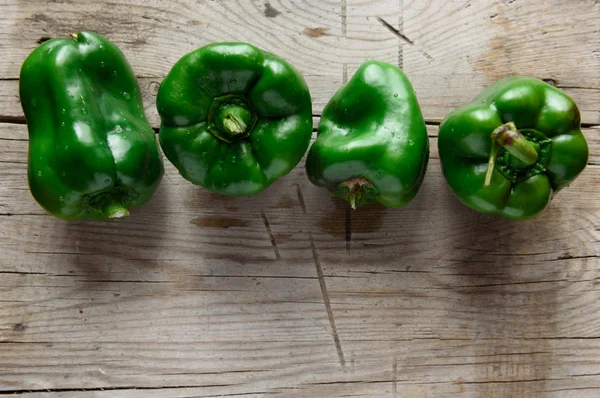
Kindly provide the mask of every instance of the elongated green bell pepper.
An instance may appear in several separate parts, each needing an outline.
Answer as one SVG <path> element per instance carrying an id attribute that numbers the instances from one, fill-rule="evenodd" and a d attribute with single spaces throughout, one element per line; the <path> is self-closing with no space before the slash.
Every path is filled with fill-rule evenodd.
<path id="1" fill-rule="evenodd" d="M 588 146 L 580 128 L 580 113 L 574 101 L 560 90 L 540 80 L 525 77 L 513 76 L 499 81 L 486 89 L 469 104 L 450 113 L 442 123 L 439 132 L 439 152 L 444 176 L 456 196 L 466 205 L 482 213 L 498 214 L 511 219 L 527 219 L 535 216 L 545 209 L 554 195 L 573 181 L 586 167 L 588 156 Z"/>
<path id="2" fill-rule="evenodd" d="M 99 34 L 82 32 L 67 39 L 52 39 L 38 47 L 26 58 L 20 73 L 20 97 L 29 130 L 28 176 L 31 193 L 42 207 L 57 217 L 68 220 L 91 219 L 102 220 L 129 215 L 129 208 L 141 205 L 151 198 L 162 177 L 163 167 L 154 132 L 144 115 L 140 90 L 135 76 L 125 57 L 115 45 Z"/>
<path id="3" fill-rule="evenodd" d="M 377 202 L 387 207 L 400 207 L 410 202 L 418 192 L 424 177 L 428 161 L 429 145 L 426 127 L 415 93 L 409 81 L 400 69 L 390 64 L 376 61 L 368 61 L 359 67 L 352 79 L 335 94 L 324 108 L 318 129 L 318 136 L 309 151 L 306 163 L 307 175 L 313 184 L 325 187 L 335 195 L 349 202 L 352 208 Z"/>
<path id="4" fill-rule="evenodd" d="M 162 83 L 157 96 L 157 108 L 161 117 L 160 142 L 166 156 L 177 168 L 183 177 L 195 184 L 225 195 L 239 196 L 256 194 L 267 188 L 273 181 L 289 172 L 300 160 L 308 147 L 312 133 L 312 106 L 308 87 L 299 72 L 281 58 L 245 43 L 215 43 L 201 48 L 186 55 L 177 62 Z"/>

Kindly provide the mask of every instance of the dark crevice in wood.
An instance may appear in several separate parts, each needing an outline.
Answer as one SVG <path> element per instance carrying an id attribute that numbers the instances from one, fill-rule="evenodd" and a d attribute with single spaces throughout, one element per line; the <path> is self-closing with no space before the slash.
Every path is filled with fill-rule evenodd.
<path id="1" fill-rule="evenodd" d="M 156 387 L 140 386 L 112 387 L 111 386 L 90 388 L 62 388 L 40 389 L 31 389 L 9 390 L 4 389 L 0 391 L 0 395 L 19 395 L 31 393 L 57 393 L 80 392 L 95 392 L 108 391 L 131 390 L 149 390 L 172 389 L 181 389 L 202 388 L 225 387 L 234 386 L 237 384 L 216 384 L 212 385 L 198 385 L 176 386 L 154 386 Z"/>
<path id="2" fill-rule="evenodd" d="M 36 42 L 37 44 L 41 44 L 51 39 L 49 36 L 43 36 L 39 38 Z"/>
<path id="3" fill-rule="evenodd" d="M 431 62 L 434 58 L 429 54 L 415 45 L 414 41 L 410 39 L 396 28 L 389 23 L 383 19 L 377 16 L 378 23 L 379 22 L 393 34 L 400 39 L 410 45 L 414 47 L 420 53 Z"/>
<path id="4" fill-rule="evenodd" d="M 392 383 L 395 381 L 392 379 L 387 380 L 354 380 L 338 381 L 324 382 L 302 383 L 305 385 L 327 385 L 348 384 L 373 384 L 388 383 Z M 394 380 L 397 382 L 407 382 L 412 381 L 409 379 L 405 379 L 401 380 Z"/>
<path id="5" fill-rule="evenodd" d="M 400 338 L 374 339 L 354 339 L 350 338 L 344 340 L 350 342 L 377 342 L 381 341 L 390 342 L 401 342 L 424 341 L 428 341 L 432 340 L 436 341 L 461 342 L 472 344 L 474 340 L 502 342 L 503 341 L 511 342 L 515 340 L 535 341 L 538 340 L 593 340 L 600 339 L 600 336 L 584 337 L 567 337 L 563 336 L 541 337 L 530 337 L 508 336 L 503 336 L 501 337 L 470 337 L 460 338 L 438 337 L 422 337 Z M 505 354 L 497 354 L 501 356 Z"/>
<path id="6" fill-rule="evenodd" d="M 296 184 L 296 191 L 299 203 L 301 207 L 302 211 L 304 215 L 307 215 L 307 212 L 305 203 L 301 188 L 299 184 Z"/>
<path id="7" fill-rule="evenodd" d="M 334 341 L 341 366 L 345 369 L 345 360 L 336 326 L 332 308 L 325 282 L 323 271 L 317 249 L 311 232 L 309 232 L 308 236 L 313 257 L 313 261 L 315 265 L 322 296 L 330 324 Z M 298 200 L 304 215 L 307 215 L 306 207 L 303 195 L 300 186 L 296 184 Z"/>
<path id="8" fill-rule="evenodd" d="M 269 370 L 257 369 L 259 370 L 227 370 L 212 372 L 184 372 L 162 373 L 157 373 L 156 375 L 164 376 L 183 375 L 221 375 L 233 373 L 254 373 L 269 372 Z"/>
<path id="9" fill-rule="evenodd" d="M 579 387 L 567 388 L 557 389 L 545 390 L 542 392 L 560 392 L 564 391 L 581 390 L 589 390 L 600 389 L 600 386 L 593 386 L 589 387 Z"/>
<path id="10" fill-rule="evenodd" d="M 193 277 L 212 278 L 244 278 L 267 279 L 298 279 L 313 280 L 318 277 L 310 276 L 276 275 L 266 275 L 244 274 L 188 274 L 187 276 Z M 90 280 L 86 279 L 85 282 L 112 283 L 177 283 L 177 281 L 171 280 L 160 280 L 156 281 L 148 280 L 126 280 L 114 279 Z M 180 274 L 174 274 L 175 276 Z"/>
<path id="11" fill-rule="evenodd" d="M 309 233 L 309 238 L 314 261 L 316 268 L 320 287 L 324 303 L 330 324 L 331 330 L 341 366 L 345 369 L 345 360 L 336 326 L 332 308 L 324 278 L 323 271 L 313 237 L 311 233 Z"/>
<path id="12" fill-rule="evenodd" d="M 341 29 L 342 37 L 346 37 L 347 35 L 347 7 L 346 0 L 341 0 L 340 4 L 341 8 Z"/>
<path id="13" fill-rule="evenodd" d="M 25 117 L 23 116 L 6 116 L 0 115 L 0 123 L 5 123 L 18 124 L 22 125 L 26 124 Z"/>
<path id="14" fill-rule="evenodd" d="M 14 271 L 0 271 L 0 274 L 11 274 L 30 275 L 48 275 L 47 273 L 41 272 L 32 272 Z"/>
<path id="15" fill-rule="evenodd" d="M 589 374 L 570 374 L 569 377 L 587 377 L 596 376 L 600 376 L 600 373 L 591 373 Z"/>
<path id="16" fill-rule="evenodd" d="M 402 270 L 389 270 L 377 271 L 373 271 L 365 270 L 367 271 L 357 270 L 351 270 L 348 272 L 358 273 L 373 274 L 373 275 L 377 274 L 381 274 L 402 273 L 433 273 L 432 271 Z"/>
<path id="17" fill-rule="evenodd" d="M 55 251 L 26 251 L 25 254 L 33 254 L 54 255 L 93 255 L 96 253 L 85 253 L 77 252 L 59 251 L 53 252 Z"/>
<path id="18" fill-rule="evenodd" d="M 480 354 L 458 355 L 445 355 L 445 358 L 464 358 L 485 357 L 508 356 L 514 356 L 535 355 L 544 354 L 551 355 L 553 352 L 545 351 L 534 351 L 532 352 L 524 352 L 506 353 L 484 354 Z"/>
<path id="19" fill-rule="evenodd" d="M 236 396 L 253 395 L 279 395 L 279 392 L 274 391 L 268 392 L 270 391 L 254 391 L 256 392 L 240 393 L 223 394 L 213 395 L 204 395 L 197 397 L 199 398 L 226 397 L 233 396 L 238 397 Z M 281 389 L 281 386 L 276 388 Z"/>
<path id="20" fill-rule="evenodd" d="M 600 90 L 600 87 L 579 86 L 576 85 L 556 85 L 557 88 L 562 89 L 572 89 L 591 90 Z"/>
<path id="21" fill-rule="evenodd" d="M 0 163 L 5 164 L 27 164 L 27 161 L 10 161 L 0 160 Z"/>
<path id="22" fill-rule="evenodd" d="M 156 281 L 150 280 L 113 280 L 107 279 L 109 280 L 99 279 L 80 279 L 79 281 L 87 283 L 141 283 L 152 284 L 169 283 L 173 283 L 173 281 L 167 280 L 160 280 Z"/>
<path id="23" fill-rule="evenodd" d="M 6 217 L 13 216 L 49 216 L 49 214 L 47 213 L 13 213 L 8 212 L 4 213 L 0 213 L 0 216 L 8 216 Z"/>
<path id="24" fill-rule="evenodd" d="M 509 253 L 493 252 L 489 252 L 488 254 L 493 256 L 508 257 L 519 257 L 536 256 L 541 255 L 552 254 L 555 252 L 553 251 L 549 251 L 547 252 L 541 252 L 521 253 Z"/>
<path id="25" fill-rule="evenodd" d="M 345 211 L 345 231 L 346 251 L 350 253 L 351 245 L 352 228 L 351 219 L 352 215 L 349 207 L 347 207 Z"/>
<path id="26" fill-rule="evenodd" d="M 458 285 L 450 286 L 453 288 L 477 288 L 492 287 L 501 286 L 520 285 L 531 284 L 550 283 L 569 282 L 569 279 L 558 279 L 556 280 L 532 281 L 528 281 L 512 282 L 492 284 L 468 285 Z M 435 287 L 431 289 L 436 289 Z"/>
<path id="27" fill-rule="evenodd" d="M 414 46 L 415 43 L 405 35 L 382 18 L 381 17 L 377 17 L 378 22 L 379 22 L 391 32 L 396 36 L 407 43 L 408 44 Z"/>
<path id="28" fill-rule="evenodd" d="M 599 255 L 583 255 L 579 256 L 563 255 L 565 256 L 560 256 L 555 259 L 551 259 L 547 261 L 559 261 L 575 259 L 583 259 L 596 258 L 600 257 Z"/>
<path id="29" fill-rule="evenodd" d="M 277 261 L 281 261 L 282 259 L 274 236 L 271 229 L 270 224 L 265 213 L 263 209 L 261 209 L 260 214 L 261 212 L 261 217 L 266 230 L 270 241 L 274 251 L 275 255 Z"/>
<path id="30" fill-rule="evenodd" d="M 466 381 L 459 383 L 462 384 L 502 384 L 521 383 L 540 382 L 565 380 L 565 378 L 539 378 L 538 379 L 534 379 L 512 380 L 497 380 L 475 381 Z"/>

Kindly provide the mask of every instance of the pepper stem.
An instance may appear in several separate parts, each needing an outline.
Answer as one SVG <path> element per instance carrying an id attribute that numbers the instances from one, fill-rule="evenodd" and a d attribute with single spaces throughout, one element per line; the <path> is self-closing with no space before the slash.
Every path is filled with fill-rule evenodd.
<path id="1" fill-rule="evenodd" d="M 348 200 L 352 209 L 354 210 L 357 208 L 357 204 L 360 205 L 362 199 L 366 189 L 373 189 L 373 185 L 366 179 L 362 177 L 354 177 L 356 178 L 351 178 L 343 182 L 338 186 L 341 188 L 346 188 L 348 193 Z"/>
<path id="2" fill-rule="evenodd" d="M 517 129 L 513 122 L 508 122 L 498 127 L 492 132 L 490 136 L 492 140 L 492 148 L 488 163 L 488 167 L 484 183 L 484 187 L 490 186 L 495 166 L 499 147 L 501 146 L 513 156 L 522 162 L 524 166 L 529 166 L 537 162 L 538 158 L 538 154 L 533 143 L 527 140 Z"/>
<path id="3" fill-rule="evenodd" d="M 249 125 L 252 121 L 253 116 L 251 112 L 243 106 L 235 104 L 230 104 L 228 105 L 221 106 L 217 115 L 217 120 L 218 126 L 223 133 L 231 137 L 233 137 L 245 133 Z"/>
<path id="4" fill-rule="evenodd" d="M 102 209 L 103 214 L 110 219 L 117 218 L 125 217 L 130 215 L 129 210 L 120 204 L 111 201 L 104 205 Z"/>

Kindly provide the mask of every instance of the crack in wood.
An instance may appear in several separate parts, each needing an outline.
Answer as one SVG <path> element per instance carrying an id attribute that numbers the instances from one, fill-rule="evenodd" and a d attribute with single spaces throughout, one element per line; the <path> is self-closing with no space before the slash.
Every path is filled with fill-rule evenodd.
<path id="1" fill-rule="evenodd" d="M 224 394 L 210 395 L 202 395 L 197 397 L 199 398 L 203 398 L 222 397 L 235 396 L 254 395 L 260 394 L 261 395 L 279 395 L 279 392 L 273 391 L 253 391 L 255 392 L 239 393 Z M 290 389 L 296 389 L 295 387 L 291 387 Z M 278 389 L 282 389 L 282 387 L 278 387 Z"/>
<path id="2" fill-rule="evenodd" d="M 537 378 L 533 379 L 513 380 L 495 380 L 473 381 L 463 381 L 462 384 L 469 384 L 473 385 L 486 384 L 499 384 L 522 383 L 538 382 L 553 381 L 559 381 L 567 379 L 565 378 Z"/>
<path id="3" fill-rule="evenodd" d="M 528 281 L 512 282 L 492 284 L 468 285 L 453 285 L 447 287 L 456 288 L 477 288 L 494 287 L 501 286 L 520 285 L 533 284 L 550 283 L 569 282 L 569 279 L 559 279 L 555 280 L 550 280 L 532 281 Z M 441 289 L 439 288 L 433 287 L 430 289 Z"/>
<path id="4" fill-rule="evenodd" d="M 397 383 L 398 385 L 397 374 L 398 360 L 396 356 L 393 357 L 392 368 L 393 383 L 392 386 L 392 394 L 394 398 L 397 396 Z"/>
<path id="5" fill-rule="evenodd" d="M 341 366 L 345 369 L 345 360 L 336 326 L 332 308 L 324 278 L 322 267 L 320 261 L 314 240 L 311 233 L 309 236 L 313 258 L 317 271 L 320 287 L 332 331 L 334 341 Z"/>
<path id="6" fill-rule="evenodd" d="M 308 235 L 314 263 L 316 268 L 318 278 L 321 292 L 329 321 L 334 341 L 340 364 L 345 370 L 345 361 L 339 337 L 329 296 L 324 278 L 323 271 L 318 253 L 312 233 L 309 231 Z M 307 215 L 305 203 L 303 195 L 299 185 L 296 184 L 298 200 L 301 206 L 304 215 Z"/>
<path id="7" fill-rule="evenodd" d="M 296 184 L 296 191 L 299 203 L 301 207 L 302 211 L 304 215 L 307 215 L 307 212 L 305 203 L 304 198 L 302 193 L 301 188 L 299 184 Z"/>
<path id="8" fill-rule="evenodd" d="M 91 392 L 110 391 L 133 390 L 149 390 L 172 389 L 210 388 L 217 387 L 229 387 L 239 385 L 235 383 L 230 384 L 221 384 L 199 385 L 171 386 L 128 386 L 118 387 L 112 386 L 88 388 L 61 388 L 39 389 L 26 389 L 14 390 L 0 389 L 0 395 L 19 395 L 31 393 L 54 393 L 77 392 Z"/>
<path id="9" fill-rule="evenodd" d="M 271 229 L 270 224 L 265 213 L 263 209 L 261 207 L 260 214 L 261 212 L 261 217 L 266 230 L 270 241 L 274 251 L 275 252 L 275 256 L 277 261 L 281 261 L 282 259 L 274 236 Z"/>
<path id="10" fill-rule="evenodd" d="M 389 383 L 393 383 L 394 379 L 382 379 L 378 380 L 350 380 L 340 381 L 322 382 L 302 383 L 305 385 L 326 385 L 349 384 L 372 384 Z M 400 382 L 407 382 L 412 381 L 409 379 L 405 379 L 396 381 Z"/>
<path id="11" fill-rule="evenodd" d="M 342 37 L 346 37 L 347 35 L 347 7 L 346 0 L 341 0 L 341 29 Z"/>
<path id="12" fill-rule="evenodd" d="M 600 386 L 593 386 L 589 387 L 577 387 L 569 388 L 553 389 L 540 391 L 543 392 L 560 392 L 564 391 L 583 390 L 591 390 L 600 389 Z"/>
<path id="13" fill-rule="evenodd" d="M 6 123 L 23 125 L 27 123 L 24 116 L 16 116 L 0 115 L 0 123 Z"/>
<path id="14" fill-rule="evenodd" d="M 0 271 L 0 274 L 10 274 L 29 275 L 49 275 L 49 274 L 42 272 L 33 272 L 15 271 Z"/>
<path id="15" fill-rule="evenodd" d="M 376 17 L 377 20 L 394 35 L 403 41 L 412 46 L 420 53 L 431 62 L 435 59 L 429 54 L 418 46 L 416 46 L 414 41 L 410 39 L 404 34 L 396 28 L 382 18 L 380 17 Z"/>
<path id="16" fill-rule="evenodd" d="M 398 19 L 398 30 L 399 32 L 403 32 L 404 22 L 404 17 L 403 13 L 404 5 L 404 0 L 398 0 L 398 10 L 399 14 Z M 403 51 L 403 43 L 400 41 L 398 44 L 398 57 L 397 62 L 399 69 L 403 69 L 404 56 Z"/>
<path id="17" fill-rule="evenodd" d="M 550 261 L 560 261 L 576 259 L 582 259 L 599 258 L 600 256 L 598 255 L 593 254 L 591 255 L 584 255 L 574 256 L 568 255 L 562 256 L 556 257 L 558 258 L 547 260 Z"/>
<path id="18" fill-rule="evenodd" d="M 345 214 L 345 236 L 346 248 L 346 252 L 350 252 L 351 248 L 352 229 L 351 218 L 352 216 L 350 207 L 346 207 Z"/>

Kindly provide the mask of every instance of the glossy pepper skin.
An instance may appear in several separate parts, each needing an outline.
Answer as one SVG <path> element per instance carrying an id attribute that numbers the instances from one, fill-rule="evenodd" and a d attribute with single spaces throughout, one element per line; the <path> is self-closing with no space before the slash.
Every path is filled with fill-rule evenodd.
<path id="1" fill-rule="evenodd" d="M 376 61 L 369 61 L 361 65 L 349 82 L 335 94 L 324 108 L 318 129 L 318 136 L 309 151 L 306 163 L 307 175 L 313 184 L 325 187 L 337 196 L 349 202 L 352 207 L 378 202 L 387 207 L 401 207 L 410 202 L 418 192 L 424 177 L 428 161 L 429 145 L 426 127 L 415 93 L 409 81 L 400 69 L 393 65 Z"/>
<path id="2" fill-rule="evenodd" d="M 508 218 L 520 220 L 532 218 L 545 209 L 554 195 L 573 181 L 587 165 L 588 147 L 580 128 L 580 113 L 574 101 L 564 93 L 540 80 L 525 77 L 513 76 L 499 81 L 486 89 L 470 103 L 450 113 L 441 124 L 438 141 L 440 158 L 444 176 L 456 196 L 466 205 L 482 213 L 498 214 Z"/>
<path id="3" fill-rule="evenodd" d="M 161 117 L 160 142 L 166 156 L 178 169 L 182 176 L 193 183 L 224 195 L 240 196 L 257 194 L 267 188 L 273 181 L 289 172 L 300 160 L 308 147 L 312 133 L 312 104 L 308 88 L 301 74 L 283 59 L 245 43 L 214 43 L 187 54 L 178 61 L 161 84 L 157 98 L 157 108 Z"/>
<path id="4" fill-rule="evenodd" d="M 31 192 L 38 203 L 46 210 L 57 217 L 67 220 L 93 219 L 102 220 L 129 215 L 129 208 L 141 205 L 151 198 L 162 177 L 163 167 L 154 132 L 144 115 L 140 90 L 135 76 L 125 57 L 114 44 L 96 33 L 82 32 L 67 39 L 52 39 L 37 47 L 23 63 L 20 75 L 20 97 L 29 131 L 28 179 Z"/>

